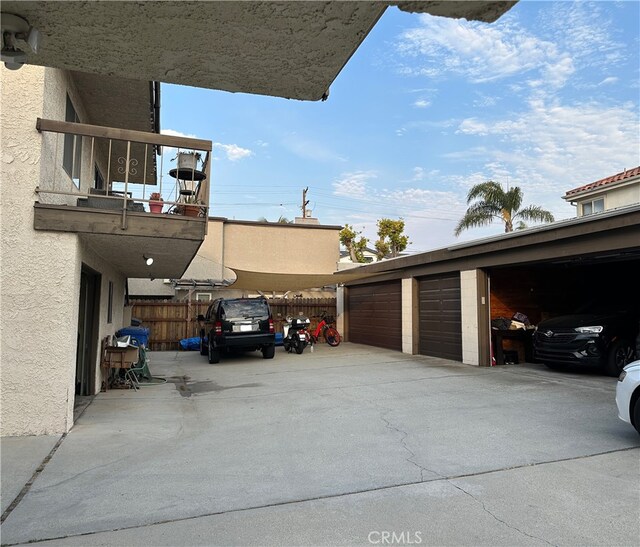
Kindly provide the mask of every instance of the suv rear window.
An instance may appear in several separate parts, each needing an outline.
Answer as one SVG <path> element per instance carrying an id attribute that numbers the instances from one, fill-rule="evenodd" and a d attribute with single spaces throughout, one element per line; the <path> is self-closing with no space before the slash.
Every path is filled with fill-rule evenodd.
<path id="1" fill-rule="evenodd" d="M 221 302 L 220 313 L 221 318 L 228 321 L 242 319 L 267 319 L 269 316 L 269 309 L 266 300 L 229 300 Z"/>

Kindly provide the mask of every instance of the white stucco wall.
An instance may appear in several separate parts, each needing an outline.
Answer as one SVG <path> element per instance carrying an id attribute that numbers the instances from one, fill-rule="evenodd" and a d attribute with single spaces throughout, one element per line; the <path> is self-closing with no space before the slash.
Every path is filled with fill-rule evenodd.
<path id="1" fill-rule="evenodd" d="M 461 293 L 461 310 L 462 332 L 462 361 L 466 364 L 479 366 L 480 362 L 479 355 L 478 332 L 478 299 L 477 276 L 477 270 L 460 271 Z"/>
<path id="2" fill-rule="evenodd" d="M 20 71 L 10 72 L 2 66 L 2 109 L 1 122 L 2 134 L 1 243 L 2 253 L 0 298 L 2 331 L 0 348 L 2 413 L 2 435 L 48 434 L 66 431 L 71 425 L 73 402 L 80 259 L 78 237 L 72 234 L 36 232 L 33 228 L 34 188 L 40 182 L 41 162 L 41 138 L 35 127 L 37 116 L 43 117 L 45 69 L 26 64 Z"/>
<path id="3" fill-rule="evenodd" d="M 28 65 L 16 72 L 0 67 L 2 109 L 0 123 L 2 137 L 0 207 L 0 325 L 1 435 L 6 436 L 62 433 L 71 427 L 73 415 L 79 291 L 82 262 L 102 274 L 100 325 L 100 336 L 110 334 L 122 325 L 124 278 L 110 268 L 95 251 L 82 244 L 76 234 L 38 231 L 33 230 L 33 204 L 36 199 L 35 186 L 51 187 L 56 170 L 55 188 L 72 189 L 73 184 L 62 168 L 62 142 L 58 146 L 58 157 L 54 159 L 55 141 L 39 134 L 36 129 L 36 117 L 64 119 L 65 95 L 69 80 L 64 72 Z M 114 281 L 113 325 L 106 325 L 109 280 Z M 82 113 L 81 102 L 77 96 L 75 108 Z M 97 378 L 96 389 L 101 386 Z"/>

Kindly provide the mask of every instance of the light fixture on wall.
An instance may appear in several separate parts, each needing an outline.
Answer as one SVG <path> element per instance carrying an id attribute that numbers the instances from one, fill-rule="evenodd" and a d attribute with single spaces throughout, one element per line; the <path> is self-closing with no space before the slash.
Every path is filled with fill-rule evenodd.
<path id="1" fill-rule="evenodd" d="M 143 254 L 143 259 L 144 259 L 147 266 L 151 266 L 153 264 L 154 260 L 152 257 L 148 257 L 144 255 Z"/>
<path id="2" fill-rule="evenodd" d="M 16 70 L 22 67 L 27 61 L 27 52 L 37 53 L 40 42 L 40 34 L 37 29 L 33 28 L 25 19 L 17 15 L 4 12 L 0 14 L 2 46 L 1 53 L 1 61 L 5 63 L 6 68 L 12 70 Z"/>

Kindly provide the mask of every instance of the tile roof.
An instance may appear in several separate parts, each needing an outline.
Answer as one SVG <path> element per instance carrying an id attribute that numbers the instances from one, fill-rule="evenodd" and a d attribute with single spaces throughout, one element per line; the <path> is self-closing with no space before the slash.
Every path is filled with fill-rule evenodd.
<path id="1" fill-rule="evenodd" d="M 565 196 L 570 196 L 588 191 L 617 182 L 619 182 L 640 175 L 640 166 L 630 169 L 625 169 L 624 171 L 617 174 L 588 184 L 568 191 L 566 192 Z"/>

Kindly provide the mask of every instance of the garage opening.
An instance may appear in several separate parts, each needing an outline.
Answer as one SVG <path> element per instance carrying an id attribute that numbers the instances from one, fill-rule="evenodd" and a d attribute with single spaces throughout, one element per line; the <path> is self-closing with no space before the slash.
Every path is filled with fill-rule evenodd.
<path id="1" fill-rule="evenodd" d="M 402 333 L 401 280 L 390 281 L 349 287 L 348 292 L 348 338 L 350 342 L 365 344 L 400 351 L 402 350 Z"/>
<path id="2" fill-rule="evenodd" d="M 622 312 L 631 309 L 640 310 L 640 259 L 632 256 L 625 259 L 583 258 L 576 260 L 567 259 L 563 262 L 531 264 L 526 266 L 493 268 L 488 271 L 490 282 L 490 317 L 492 321 L 492 342 L 497 364 L 503 364 L 497 357 L 496 326 L 503 320 L 511 320 L 517 312 L 525 316 L 532 327 L 519 335 L 502 340 L 502 346 L 507 354 L 503 356 L 507 362 L 536 362 L 533 347 L 533 327 L 545 320 L 587 311 L 592 307 L 604 303 L 616 307 Z"/>
<path id="3" fill-rule="evenodd" d="M 419 354 L 438 357 L 459 361 L 462 361 L 461 292 L 459 272 L 429 277 L 419 279 Z"/>

